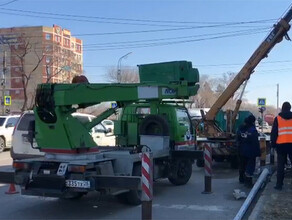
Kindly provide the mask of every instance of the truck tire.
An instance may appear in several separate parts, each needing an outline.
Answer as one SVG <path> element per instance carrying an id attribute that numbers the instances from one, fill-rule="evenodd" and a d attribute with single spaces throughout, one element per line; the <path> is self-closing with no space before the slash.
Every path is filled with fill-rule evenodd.
<path id="1" fill-rule="evenodd" d="M 196 162 L 197 167 L 204 167 L 204 160 L 202 159 L 197 159 Z"/>
<path id="2" fill-rule="evenodd" d="M 184 159 L 174 159 L 170 166 L 170 171 L 171 173 L 168 179 L 173 185 L 185 185 L 189 180 L 192 174 L 192 164 L 190 160 Z"/>
<path id="3" fill-rule="evenodd" d="M 140 135 L 152 135 L 165 136 L 169 136 L 169 126 L 167 121 L 164 117 L 157 115 L 148 115 L 142 122 L 139 128 L 139 131 Z"/>
<path id="4" fill-rule="evenodd" d="M 116 196 L 119 201 L 123 203 L 125 203 L 131 205 L 140 205 L 141 203 L 142 191 L 140 190 L 130 190 L 129 192 L 123 193 Z M 141 164 L 135 164 L 133 168 L 133 176 L 141 176 Z"/>
<path id="5" fill-rule="evenodd" d="M 0 137 L 0 152 L 3 152 L 5 150 L 6 146 L 5 139 L 2 137 Z"/>

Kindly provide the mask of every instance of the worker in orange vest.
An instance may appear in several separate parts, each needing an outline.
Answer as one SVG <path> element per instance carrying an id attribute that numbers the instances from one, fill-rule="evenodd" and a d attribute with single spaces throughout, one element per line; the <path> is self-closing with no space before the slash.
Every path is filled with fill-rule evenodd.
<path id="1" fill-rule="evenodd" d="M 276 148 L 278 157 L 277 158 L 277 182 L 275 187 L 274 188 L 278 190 L 282 190 L 283 183 L 284 177 L 284 172 L 285 164 L 287 160 L 287 155 L 291 155 L 292 153 L 292 117 L 291 106 L 289 102 L 284 102 L 282 106 L 282 109 L 278 116 L 274 119 L 274 122 L 272 127 L 271 136 L 271 143 L 272 147 Z"/>

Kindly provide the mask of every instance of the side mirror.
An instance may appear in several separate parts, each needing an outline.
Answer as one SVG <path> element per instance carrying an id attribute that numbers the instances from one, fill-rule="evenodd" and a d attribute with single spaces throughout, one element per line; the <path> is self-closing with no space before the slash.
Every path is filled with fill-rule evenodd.
<path id="1" fill-rule="evenodd" d="M 7 123 L 5 127 L 7 128 L 12 127 L 14 127 L 14 124 L 12 123 Z"/>

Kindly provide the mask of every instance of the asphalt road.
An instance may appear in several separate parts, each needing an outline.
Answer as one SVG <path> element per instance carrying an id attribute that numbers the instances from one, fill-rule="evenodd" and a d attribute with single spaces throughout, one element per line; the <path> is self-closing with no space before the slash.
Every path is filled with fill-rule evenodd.
<path id="1" fill-rule="evenodd" d="M 191 179 L 187 185 L 181 186 L 173 186 L 166 180 L 155 182 L 154 187 L 153 212 L 153 219 L 215 219 L 217 220 L 222 219 L 226 220 L 233 219 L 237 212 L 240 208 L 244 200 L 235 200 L 232 194 L 234 189 L 240 189 L 248 193 L 248 190 L 238 183 L 237 170 L 233 170 L 229 169 L 229 164 L 225 163 L 216 163 L 213 170 L 212 187 L 213 194 L 201 194 L 204 189 L 204 172 L 203 168 L 197 168 L 194 164 L 193 174 Z M 10 195 L 4 194 L 8 189 L 8 185 L 1 184 L 0 187 L 0 219 L 141 219 L 141 206 L 130 206 L 119 203 L 115 197 L 111 196 L 102 196 L 98 193 L 91 193 L 79 200 L 64 200 L 53 198 L 23 196 L 19 194 Z M 7 168 L 12 162 L 8 151 L 0 154 L 0 169 Z M 18 191 L 21 188 L 17 187 Z"/>

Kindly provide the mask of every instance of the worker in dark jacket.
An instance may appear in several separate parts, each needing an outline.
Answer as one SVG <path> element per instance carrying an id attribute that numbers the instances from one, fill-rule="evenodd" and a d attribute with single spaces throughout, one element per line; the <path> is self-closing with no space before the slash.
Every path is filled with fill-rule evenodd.
<path id="1" fill-rule="evenodd" d="M 289 102 L 284 102 L 282 106 L 282 109 L 278 116 L 274 119 L 274 122 L 272 127 L 271 136 L 271 146 L 277 149 L 277 182 L 275 187 L 274 188 L 278 190 L 281 190 L 283 185 L 285 164 L 287 160 L 287 155 L 292 155 L 292 117 L 291 106 Z"/>
<path id="2" fill-rule="evenodd" d="M 258 137 L 259 135 L 256 129 L 255 124 L 255 118 L 252 114 L 245 119 L 244 123 L 239 129 L 237 133 L 237 141 L 239 149 L 239 179 L 240 183 L 245 183 L 245 186 L 250 187 L 253 185 L 252 180 L 253 174 L 255 170 L 256 161 L 256 157 L 260 156 L 260 147 Z"/>

